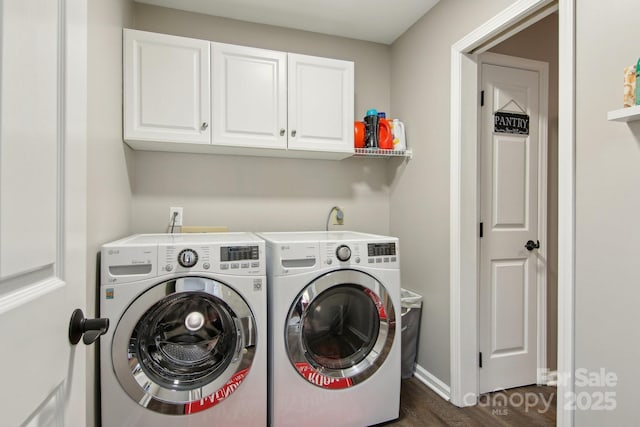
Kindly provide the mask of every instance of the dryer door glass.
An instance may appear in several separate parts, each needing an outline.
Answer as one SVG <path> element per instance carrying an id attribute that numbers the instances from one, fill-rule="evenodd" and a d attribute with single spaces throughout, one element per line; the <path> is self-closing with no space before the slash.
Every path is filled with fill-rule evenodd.
<path id="1" fill-rule="evenodd" d="M 254 358 L 256 347 L 256 325 L 252 311 L 244 299 L 232 288 L 223 283 L 202 277 L 186 277 L 158 284 L 142 294 L 132 302 L 119 321 L 114 332 L 111 350 L 114 372 L 126 393 L 142 406 L 158 412 L 172 414 L 188 414 L 207 409 L 221 401 L 238 388 L 248 373 Z"/>
<path id="2" fill-rule="evenodd" d="M 290 361 L 299 374 L 308 381 L 320 387 L 334 389 L 350 387 L 369 378 L 384 363 L 394 344 L 396 320 L 394 307 L 390 296 L 383 285 L 373 277 L 363 272 L 354 270 L 338 270 L 319 277 L 309 284 L 297 297 L 290 309 L 285 327 L 285 343 Z"/>
<path id="3" fill-rule="evenodd" d="M 377 309 L 371 298 L 364 292 L 362 287 L 350 284 L 336 286 L 323 292 L 314 299 L 306 311 L 302 332 L 302 340 L 308 351 L 309 356 L 319 365 L 333 369 L 342 369 L 351 367 L 362 361 L 369 354 L 375 343 L 378 335 L 380 321 Z"/>

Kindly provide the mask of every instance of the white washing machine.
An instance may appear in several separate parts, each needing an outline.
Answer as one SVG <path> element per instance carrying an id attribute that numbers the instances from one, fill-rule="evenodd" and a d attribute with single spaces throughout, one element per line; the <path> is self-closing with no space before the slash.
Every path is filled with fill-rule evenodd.
<path id="1" fill-rule="evenodd" d="M 101 418 L 103 427 L 148 426 L 158 427 L 179 426 L 264 426 L 267 422 L 267 308 L 264 241 L 250 233 L 218 233 L 212 234 L 170 234 L 136 235 L 102 246 L 101 260 L 100 316 L 110 319 L 111 328 L 101 339 L 100 357 L 101 389 Z"/>
<path id="2" fill-rule="evenodd" d="M 399 247 L 397 238 L 351 232 L 301 232 L 297 233 L 258 233 L 266 241 L 270 340 L 269 383 L 270 423 L 273 427 L 296 426 L 362 427 L 395 419 L 399 416 L 401 351 L 400 338 L 400 296 Z"/>

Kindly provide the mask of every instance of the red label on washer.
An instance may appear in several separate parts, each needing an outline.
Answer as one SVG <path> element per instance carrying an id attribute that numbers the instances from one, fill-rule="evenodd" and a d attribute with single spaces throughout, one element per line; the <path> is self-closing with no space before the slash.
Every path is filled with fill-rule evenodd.
<path id="1" fill-rule="evenodd" d="M 185 404 L 185 414 L 192 414 L 211 408 L 224 400 L 235 391 L 245 378 L 249 370 L 248 368 L 238 372 L 221 388 L 211 395 L 199 400 Z"/>
<path id="2" fill-rule="evenodd" d="M 350 387 L 354 384 L 350 378 L 334 378 L 318 373 L 310 364 L 303 362 L 297 362 L 295 365 L 299 373 L 308 381 L 313 384 L 326 389 L 341 389 Z"/>

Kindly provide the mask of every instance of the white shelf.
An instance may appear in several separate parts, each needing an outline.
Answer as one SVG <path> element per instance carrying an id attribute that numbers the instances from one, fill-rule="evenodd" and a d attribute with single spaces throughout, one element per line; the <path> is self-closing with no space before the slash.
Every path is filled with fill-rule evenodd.
<path id="1" fill-rule="evenodd" d="M 376 157 L 380 158 L 401 157 L 412 158 L 412 150 L 410 149 L 399 151 L 401 150 L 394 150 L 374 148 L 355 148 L 354 157 Z"/>
<path id="2" fill-rule="evenodd" d="M 628 122 L 640 120 L 640 105 L 636 105 L 636 106 L 624 108 L 608 112 L 607 117 L 608 120 L 611 121 Z"/>

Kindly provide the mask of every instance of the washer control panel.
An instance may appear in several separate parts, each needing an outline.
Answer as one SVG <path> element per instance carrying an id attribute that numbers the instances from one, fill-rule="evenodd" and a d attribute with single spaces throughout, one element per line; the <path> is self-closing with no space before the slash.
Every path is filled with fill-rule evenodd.
<path id="1" fill-rule="evenodd" d="M 159 247 L 158 257 L 160 270 L 166 273 L 185 272 L 217 272 L 229 274 L 239 274 L 243 275 L 264 274 L 265 266 L 262 258 L 264 249 L 261 250 L 259 245 L 195 245 L 187 247 L 175 245 L 168 245 Z"/>
<path id="2" fill-rule="evenodd" d="M 250 233 L 197 234 L 192 235 L 186 234 L 145 234 L 135 235 L 103 245 L 101 253 L 101 280 L 103 284 L 116 284 L 132 282 L 154 277 L 188 274 L 195 275 L 202 273 L 244 276 L 262 276 L 266 274 L 265 241 Z"/>

